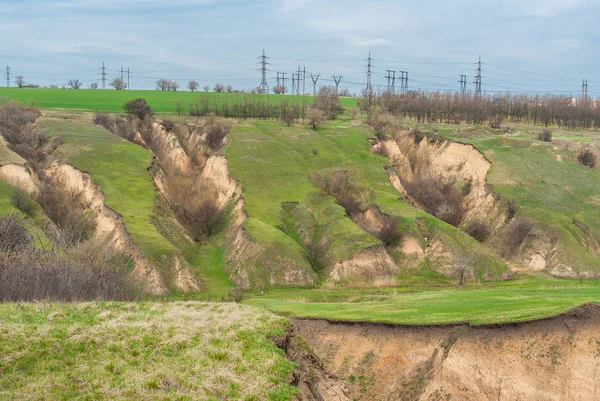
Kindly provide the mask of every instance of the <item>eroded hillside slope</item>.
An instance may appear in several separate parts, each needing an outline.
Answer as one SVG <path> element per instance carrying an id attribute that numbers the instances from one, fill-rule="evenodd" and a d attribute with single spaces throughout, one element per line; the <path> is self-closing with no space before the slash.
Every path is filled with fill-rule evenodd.
<path id="1" fill-rule="evenodd" d="M 482 400 L 532 401 L 545 400 L 597 400 L 600 394 L 600 305 L 588 304 L 553 318 L 532 322 L 487 326 L 452 325 L 444 326 L 399 326 L 378 324 L 331 322 L 323 320 L 294 320 L 295 332 L 304 338 L 329 370 L 346 381 L 349 399 L 376 400 L 462 400 L 467 401 Z"/>

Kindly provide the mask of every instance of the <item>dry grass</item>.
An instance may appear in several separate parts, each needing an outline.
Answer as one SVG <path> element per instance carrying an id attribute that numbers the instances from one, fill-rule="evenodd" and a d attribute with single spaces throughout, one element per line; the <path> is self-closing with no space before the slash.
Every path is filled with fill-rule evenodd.
<path id="1" fill-rule="evenodd" d="M 296 390 L 289 385 L 293 364 L 285 359 L 283 353 L 268 341 L 269 336 L 283 333 L 287 328 L 287 319 L 244 305 L 189 302 L 163 303 L 0 304 L 0 400 L 46 400 L 69 399 L 105 400 L 288 400 Z"/>

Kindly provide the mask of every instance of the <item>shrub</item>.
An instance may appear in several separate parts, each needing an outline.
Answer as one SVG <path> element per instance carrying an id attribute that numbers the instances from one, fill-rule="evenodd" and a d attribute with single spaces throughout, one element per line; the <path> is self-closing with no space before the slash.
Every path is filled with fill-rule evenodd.
<path id="1" fill-rule="evenodd" d="M 32 245 L 32 240 L 27 230 L 22 223 L 22 220 L 17 216 L 13 214 L 8 215 L 0 218 L 0 252 L 17 251 Z"/>
<path id="2" fill-rule="evenodd" d="M 334 87 L 323 86 L 319 90 L 313 101 L 311 108 L 321 111 L 324 119 L 328 119 L 332 120 L 336 119 L 339 114 L 343 113 L 343 109 L 344 110 L 339 101 L 339 97 Z"/>
<path id="3" fill-rule="evenodd" d="M 402 238 L 402 234 L 395 219 L 387 215 L 382 215 L 382 223 L 381 227 L 378 232 L 378 238 L 383 242 L 386 247 L 392 247 L 396 246 L 401 242 Z"/>
<path id="4" fill-rule="evenodd" d="M 215 151 L 221 148 L 223 144 L 223 141 L 230 130 L 230 127 L 221 120 L 213 115 L 209 117 L 204 129 L 206 133 L 206 139 L 207 143 L 212 150 Z"/>
<path id="5" fill-rule="evenodd" d="M 538 133 L 538 140 L 546 142 L 552 142 L 553 137 L 552 134 L 551 130 L 547 129 L 545 129 Z"/>
<path id="6" fill-rule="evenodd" d="M 152 109 L 147 103 L 145 99 L 141 98 L 137 98 L 124 104 L 123 107 L 127 113 L 135 115 L 137 117 L 141 120 L 152 117 L 153 113 Z"/>
<path id="7" fill-rule="evenodd" d="M 362 211 L 362 207 L 359 201 L 353 195 L 349 194 L 343 194 L 336 197 L 336 201 L 339 205 L 343 207 L 347 216 L 351 217 L 355 214 Z"/>
<path id="8" fill-rule="evenodd" d="M 31 195 L 26 192 L 19 189 L 15 189 L 10 196 L 10 201 L 13 206 L 20 211 L 26 215 L 33 218 L 37 209 L 37 205 L 31 196 Z"/>
<path id="9" fill-rule="evenodd" d="M 305 113 L 305 117 L 313 129 L 314 130 L 316 131 L 319 126 L 324 123 L 325 119 L 323 112 L 320 110 L 312 108 L 308 108 Z"/>
<path id="10" fill-rule="evenodd" d="M 584 149 L 580 151 L 577 155 L 577 161 L 581 164 L 585 166 L 590 168 L 594 168 L 596 164 L 597 157 L 595 153 L 590 149 L 588 148 L 589 149 Z"/>
<path id="11" fill-rule="evenodd" d="M 94 124 L 103 126 L 103 127 L 109 131 L 114 133 L 114 122 L 110 114 L 103 112 L 95 111 L 92 118 Z"/>
<path id="12" fill-rule="evenodd" d="M 455 181 L 446 181 L 439 177 L 417 176 L 410 182 L 403 182 L 403 185 L 413 199 L 423 206 L 424 210 L 428 213 L 452 225 L 457 226 L 461 223 L 463 215 L 462 199 L 462 195 L 458 189 Z"/>
<path id="13" fill-rule="evenodd" d="M 294 123 L 298 113 L 296 109 L 292 108 L 287 105 L 282 105 L 281 115 L 280 116 L 280 120 L 289 127 L 290 126 Z"/>
<path id="14" fill-rule="evenodd" d="M 518 210 L 518 206 L 516 202 L 513 200 L 508 200 L 506 204 L 507 221 L 513 218 L 516 214 Z"/>
<path id="15" fill-rule="evenodd" d="M 506 239 L 509 250 L 513 253 L 515 253 L 528 235 L 529 235 L 533 228 L 533 223 L 527 218 L 520 215 L 511 222 L 507 228 L 506 235 Z"/>
<path id="16" fill-rule="evenodd" d="M 174 132 L 175 130 L 176 125 L 174 121 L 166 119 L 165 119 L 161 121 L 161 124 L 165 131 L 170 132 Z"/>
<path id="17" fill-rule="evenodd" d="M 479 242 L 482 243 L 488 238 L 490 233 L 488 225 L 484 221 L 480 220 L 472 220 L 464 227 L 464 231 Z"/>

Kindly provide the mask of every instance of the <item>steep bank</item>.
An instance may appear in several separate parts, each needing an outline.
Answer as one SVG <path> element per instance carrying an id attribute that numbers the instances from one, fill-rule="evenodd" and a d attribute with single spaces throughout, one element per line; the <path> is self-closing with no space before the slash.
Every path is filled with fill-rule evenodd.
<path id="1" fill-rule="evenodd" d="M 294 320 L 294 329 L 310 346 L 325 368 L 346 381 L 348 394 L 351 399 L 376 400 L 519 400 L 523 401 L 552 400 L 597 400 L 600 394 L 600 304 L 587 304 L 552 318 L 530 322 L 485 326 L 456 325 L 436 326 L 409 326 L 363 323 L 333 322 L 322 320 Z"/>

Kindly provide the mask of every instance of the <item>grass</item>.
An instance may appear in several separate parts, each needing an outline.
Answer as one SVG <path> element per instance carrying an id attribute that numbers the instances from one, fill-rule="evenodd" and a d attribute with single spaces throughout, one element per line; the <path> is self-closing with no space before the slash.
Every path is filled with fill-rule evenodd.
<path id="1" fill-rule="evenodd" d="M 302 290 L 274 290 L 263 296 L 254 296 L 246 301 L 250 305 L 265 308 L 274 312 L 298 317 L 321 318 L 337 320 L 380 322 L 399 324 L 442 324 L 464 322 L 475 324 L 490 324 L 529 320 L 552 316 L 584 303 L 591 302 L 600 302 L 600 284 L 596 282 L 559 279 L 546 277 L 526 276 L 514 281 L 466 287 L 462 290 L 457 290 L 453 285 L 423 283 L 392 288 L 380 289 Z"/>
<path id="2" fill-rule="evenodd" d="M 283 334 L 288 328 L 288 320 L 244 305 L 191 302 L 154 303 L 0 304 L 0 400 L 116 400 L 264 400 L 281 401 L 291 399 L 297 390 L 290 385 L 293 365 L 268 339 L 272 336 Z"/>
<path id="3" fill-rule="evenodd" d="M 259 95 L 230 93 L 196 92 L 168 92 L 149 90 L 118 91 L 114 90 L 92 90 L 82 89 L 78 90 L 60 89 L 14 88 L 0 88 L 0 99 L 6 99 L 15 100 L 27 104 L 34 104 L 41 108 L 58 108 L 92 110 L 115 112 L 123 112 L 122 105 L 127 102 L 136 98 L 144 98 L 156 113 L 177 113 L 177 102 L 181 103 L 186 113 L 190 104 L 196 102 L 199 97 L 208 97 L 211 101 L 216 101 L 220 103 L 231 102 L 240 99 L 256 100 L 273 104 L 279 103 L 283 98 L 293 102 L 300 102 L 303 97 L 287 95 Z M 357 98 L 342 98 L 341 103 L 348 108 L 355 107 Z M 308 103 L 312 102 L 313 96 L 306 96 Z"/>
<path id="4" fill-rule="evenodd" d="M 155 198 L 155 187 L 147 170 L 152 162 L 152 154 L 140 147 L 110 133 L 103 128 L 92 124 L 90 114 L 48 113 L 37 121 L 49 135 L 63 137 L 66 141 L 56 152 L 54 156 L 71 164 L 82 171 L 88 172 L 106 195 L 105 204 L 121 214 L 127 230 L 139 245 L 146 257 L 154 258 L 173 250 L 173 246 L 162 236 L 151 222 Z"/>

